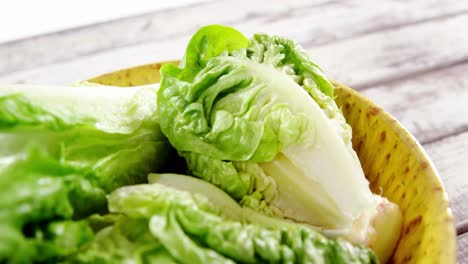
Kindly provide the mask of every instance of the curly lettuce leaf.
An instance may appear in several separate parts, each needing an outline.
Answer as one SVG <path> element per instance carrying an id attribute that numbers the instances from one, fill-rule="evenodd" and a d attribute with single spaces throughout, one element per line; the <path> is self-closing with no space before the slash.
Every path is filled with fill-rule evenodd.
<path id="1" fill-rule="evenodd" d="M 261 219 L 256 224 L 254 218 L 250 218 L 250 224 L 238 218 L 230 218 L 231 211 L 238 212 L 235 201 L 213 185 L 187 176 L 170 174 L 160 175 L 149 175 L 150 180 L 158 183 L 120 187 L 109 195 L 109 208 L 112 213 L 120 214 L 122 218 L 116 224 L 99 232 L 93 245 L 78 255 L 78 259 L 87 260 L 95 260 L 94 256 L 101 254 L 104 260 L 107 251 L 111 255 L 118 254 L 122 256 L 112 258 L 114 263 L 122 263 L 122 260 L 143 263 L 141 256 L 151 257 L 169 256 L 172 261 L 179 263 L 378 263 L 373 252 L 360 246 L 354 246 L 341 239 L 334 240 L 328 239 L 319 233 L 303 226 L 271 218 L 275 225 L 265 226 Z M 215 197 L 221 200 L 230 200 L 230 202 L 211 202 Z"/>

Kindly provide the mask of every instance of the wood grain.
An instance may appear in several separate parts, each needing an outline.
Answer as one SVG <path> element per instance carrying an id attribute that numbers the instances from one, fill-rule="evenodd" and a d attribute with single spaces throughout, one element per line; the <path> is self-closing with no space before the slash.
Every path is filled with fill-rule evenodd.
<path id="1" fill-rule="evenodd" d="M 461 34 L 467 30 L 468 15 L 461 15 L 456 17 L 376 33 L 313 49 L 306 47 L 310 52 L 312 58 L 328 72 L 330 77 L 353 87 L 362 87 L 382 81 L 394 80 L 413 74 L 419 74 L 427 69 L 448 66 L 468 60 L 468 34 Z M 36 69 L 7 75 L 0 77 L 0 82 L 6 82 L 13 83 L 17 82 L 48 83 L 68 83 L 125 67 L 168 59 L 179 58 L 182 54 L 189 35 L 178 38 L 132 46 L 83 57 L 79 59 Z M 449 30 L 458 34 L 447 34 Z"/>
<path id="2" fill-rule="evenodd" d="M 366 90 L 360 91 L 365 95 L 375 102 L 397 119 L 423 144 L 433 142 L 449 135 L 456 135 L 468 130 L 468 107 L 465 106 L 468 99 L 468 80 L 467 76 L 468 68 L 468 62 L 458 66 L 434 72 L 431 72 L 408 80 L 398 81 L 382 85 L 378 85 Z"/>
<path id="3" fill-rule="evenodd" d="M 248 34 L 260 31 L 278 34 L 290 37 L 309 47 L 335 42 L 374 32 L 422 23 L 429 20 L 446 18 L 468 12 L 468 2 L 455 0 L 376 1 L 368 0 L 314 0 L 297 0 L 285 2 L 280 0 L 272 1 L 263 0 L 257 1 L 244 0 L 234 1 L 225 0 L 200 3 L 174 9 L 170 9 L 81 28 L 36 37 L 4 44 L 0 44 L 0 74 L 4 75 L 12 72 L 30 69 L 43 65 L 62 62 L 111 50 L 149 42 L 174 41 L 186 38 L 202 25 L 214 23 L 233 25 Z"/>
<path id="4" fill-rule="evenodd" d="M 455 17 L 377 33 L 311 50 L 312 58 L 328 72 L 329 76 L 356 88 L 366 88 L 374 86 L 382 82 L 386 82 L 420 74 L 432 69 L 440 69 L 468 61 L 468 15 L 460 15 Z"/>
<path id="5" fill-rule="evenodd" d="M 458 246 L 457 257 L 457 263 L 460 264 L 468 264 L 468 233 L 458 237 L 458 243 L 457 248 Z"/>

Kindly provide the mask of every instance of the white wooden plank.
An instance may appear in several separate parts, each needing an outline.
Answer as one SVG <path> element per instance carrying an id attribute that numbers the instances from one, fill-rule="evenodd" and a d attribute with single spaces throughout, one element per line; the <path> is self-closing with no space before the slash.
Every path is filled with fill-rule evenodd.
<path id="1" fill-rule="evenodd" d="M 468 34 L 464 34 L 468 29 L 468 15 L 462 15 L 453 18 L 430 22 L 368 35 L 338 43 L 324 46 L 309 50 L 312 58 L 334 79 L 354 87 L 364 86 L 382 80 L 397 79 L 403 76 L 418 73 L 432 67 L 439 67 L 468 59 Z M 168 39 L 119 49 L 88 56 L 73 61 L 61 63 L 37 69 L 7 75 L 0 77 L 0 82 L 62 83 L 68 83 L 123 67 L 180 57 L 190 34 L 178 38 Z M 458 32 L 453 34 L 447 32 Z"/>
<path id="2" fill-rule="evenodd" d="M 457 263 L 460 264 L 468 264 L 468 233 L 458 236 L 458 240 L 457 247 L 458 247 L 457 254 Z"/>
<path id="3" fill-rule="evenodd" d="M 466 104 L 468 101 L 468 63 L 458 66 L 430 73 L 407 80 L 380 85 L 361 91 L 365 95 L 375 102 L 401 122 L 420 142 L 424 143 L 434 141 L 447 135 L 459 133 L 468 130 L 468 108 Z"/>
<path id="4" fill-rule="evenodd" d="M 163 9 L 178 7 L 194 3 L 200 0 L 160 0 L 156 1 L 152 0 L 114 1 L 110 4 L 106 1 L 85 0 L 75 1 L 45 0 L 38 1 L 21 0 L 10 1 L 0 9 L 0 25 L 15 25 L 1 27 L 0 42 L 11 41 L 27 37 L 44 34 L 61 30 L 100 23 L 135 15 Z"/>
<path id="5" fill-rule="evenodd" d="M 252 1 L 248 0 L 224 0 L 190 6 L 178 9 L 167 10 L 89 27 L 42 36 L 26 40 L 0 45 L 0 74 L 4 74 L 68 60 L 113 49 L 139 44 L 150 41 L 157 43 L 169 39 L 173 42 L 192 34 L 199 26 L 214 23 L 233 25 L 248 34 L 261 31 L 288 36 L 310 47 L 341 40 L 385 29 L 394 28 L 409 24 L 420 23 L 430 19 L 447 17 L 466 12 L 468 8 L 468 2 L 455 0 L 374 1 L 370 0 L 340 0 L 336 1 L 324 0 L 297 0 L 285 2 L 280 0 L 271 1 L 267 0 Z"/>
<path id="6" fill-rule="evenodd" d="M 171 60 L 175 58 L 179 58 L 184 52 L 185 46 L 191 36 L 187 36 L 175 39 L 161 41 L 157 43 L 144 44 L 116 50 L 112 50 L 88 56 L 83 56 L 76 60 L 51 65 L 33 70 L 30 70 L 2 76 L 0 76 L 0 83 L 61 84 L 67 84 L 86 79 L 105 73 L 132 66 L 160 61 Z"/>
<path id="7" fill-rule="evenodd" d="M 453 17 L 402 28 L 369 35 L 359 38 L 322 47 L 311 51 L 312 58 L 328 72 L 330 77 L 355 87 L 370 87 L 382 81 L 394 80 L 423 72 L 435 68 L 441 68 L 468 60 L 468 14 Z"/>
<path id="8" fill-rule="evenodd" d="M 468 131 L 459 135 L 450 137 L 424 146 L 427 152 L 432 159 L 441 176 L 443 182 L 448 194 L 453 212 L 456 220 L 461 224 L 463 220 L 468 219 L 468 182 L 466 177 L 468 170 Z"/>

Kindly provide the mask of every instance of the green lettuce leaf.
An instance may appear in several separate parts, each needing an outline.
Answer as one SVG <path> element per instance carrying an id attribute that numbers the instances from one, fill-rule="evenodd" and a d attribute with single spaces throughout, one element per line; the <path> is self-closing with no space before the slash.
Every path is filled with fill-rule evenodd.
<path id="1" fill-rule="evenodd" d="M 220 25 L 211 25 L 201 28 L 198 32 L 190 41 L 187 46 L 185 55 L 181 62 L 182 69 L 177 67 L 174 65 L 165 65 L 166 71 L 171 71 L 175 74 L 182 76 L 185 79 L 193 79 L 196 74 L 203 68 L 210 59 L 219 55 L 222 53 L 234 51 L 248 46 L 248 39 L 240 32 L 233 28 Z"/>
<path id="2" fill-rule="evenodd" d="M 159 241 L 151 235 L 148 225 L 148 220 L 144 219 L 136 219 L 130 218 L 120 215 L 113 215 L 115 219 L 111 225 L 100 230 L 97 234 L 94 240 L 83 248 L 76 254 L 66 260 L 71 263 L 100 263 L 104 264 L 111 263 L 166 263 L 177 263 Z"/>
<path id="3" fill-rule="evenodd" d="M 181 263 L 350 263 L 378 263 L 372 251 L 349 243 L 341 239 L 334 240 L 328 239 L 319 233 L 303 226 L 270 218 L 275 225 L 264 225 L 265 219 L 246 216 L 231 218 L 227 215 L 238 214 L 240 209 L 235 201 L 212 184 L 186 176 L 171 174 L 160 175 L 152 174 L 149 180 L 158 183 L 120 187 L 109 195 L 109 208 L 111 212 L 122 215 L 122 219 L 110 228 L 104 229 L 97 234 L 98 238 L 89 249 L 80 253 L 78 258 L 89 260 L 96 260 L 92 258 L 83 258 L 92 254 L 111 255 L 115 252 L 125 257 L 107 258 L 114 263 L 119 263 L 123 260 L 139 263 L 144 251 L 148 257 L 169 256 L 174 262 Z M 243 217 L 249 218 L 247 223 Z"/>
<path id="4" fill-rule="evenodd" d="M 92 240 L 93 231 L 83 223 L 76 221 L 94 213 L 106 212 L 106 194 L 119 186 L 145 182 L 146 175 L 151 171 L 160 171 L 171 148 L 159 127 L 159 118 L 156 111 L 156 98 L 157 86 L 140 87 L 128 89 L 103 86 L 94 87 L 84 86 L 65 87 L 49 86 L 3 85 L 0 90 L 0 190 L 0 257 L 0 262 L 20 263 L 57 261 L 75 251 L 86 242 Z M 18 247 L 24 253 L 19 256 Z"/>

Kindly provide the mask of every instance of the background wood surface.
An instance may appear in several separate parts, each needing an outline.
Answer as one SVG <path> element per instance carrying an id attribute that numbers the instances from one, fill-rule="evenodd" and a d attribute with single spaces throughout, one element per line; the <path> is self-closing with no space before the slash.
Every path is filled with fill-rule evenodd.
<path id="1" fill-rule="evenodd" d="M 450 0 L 379 1 L 365 0 L 299 0 L 287 1 L 221 0 L 193 4 L 99 24 L 30 38 L 13 42 L 0 44 L 0 83 L 49 83 L 66 84 L 118 69 L 153 62 L 178 58 L 182 54 L 188 39 L 198 27 L 212 23 L 232 25 L 248 35 L 261 31 L 290 37 L 298 41 L 331 78 L 351 86 L 370 98 L 396 117 L 423 145 L 433 160 L 440 173 L 451 202 L 459 233 L 458 256 L 459 263 L 468 263 L 468 124 L 468 1 Z"/>

